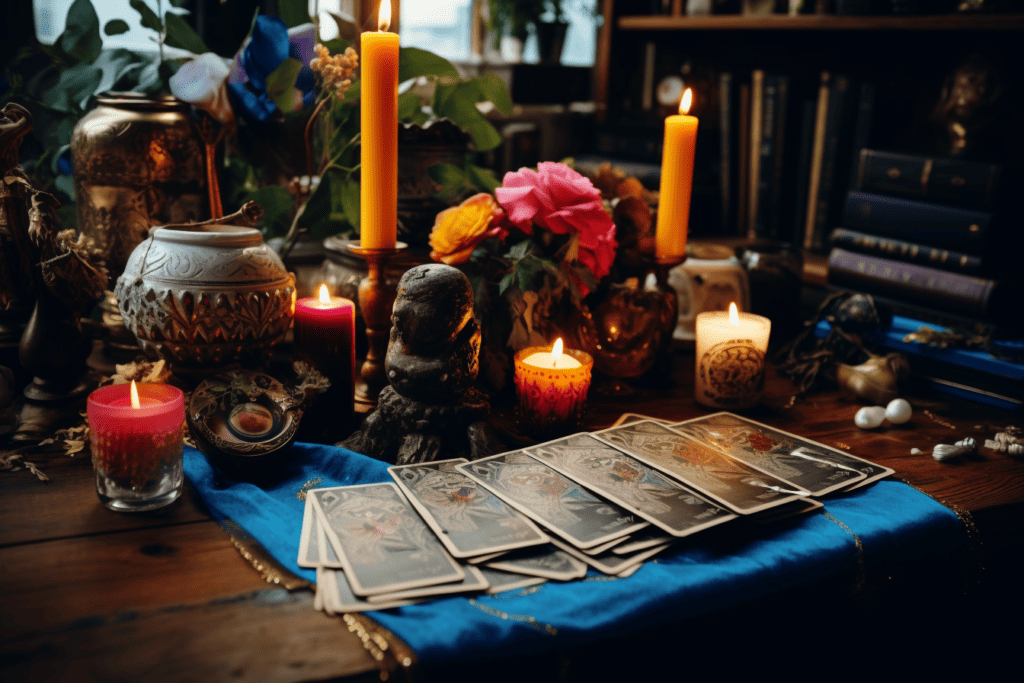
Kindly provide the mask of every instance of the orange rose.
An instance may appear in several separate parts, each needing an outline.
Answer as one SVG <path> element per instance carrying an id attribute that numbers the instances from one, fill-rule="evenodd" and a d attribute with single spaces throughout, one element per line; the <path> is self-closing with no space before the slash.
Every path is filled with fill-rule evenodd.
<path id="1" fill-rule="evenodd" d="M 450 208 L 438 214 L 429 239 L 432 260 L 451 265 L 458 265 L 468 261 L 474 250 L 483 240 L 491 237 L 504 238 L 506 231 L 499 225 L 506 214 L 491 194 L 480 193 L 462 202 L 459 206 Z"/>

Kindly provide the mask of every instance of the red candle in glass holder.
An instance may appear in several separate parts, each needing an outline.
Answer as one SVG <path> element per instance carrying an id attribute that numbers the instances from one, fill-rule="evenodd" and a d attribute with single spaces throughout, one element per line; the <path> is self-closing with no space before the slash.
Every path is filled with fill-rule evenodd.
<path id="1" fill-rule="evenodd" d="M 319 296 L 300 299 L 295 303 L 294 330 L 295 358 L 311 365 L 331 381 L 330 393 L 331 403 L 348 416 L 352 415 L 355 371 L 355 306 L 352 301 L 341 297 L 330 297 L 326 285 L 320 285 Z"/>
<path id="2" fill-rule="evenodd" d="M 554 436 L 579 427 L 582 421 L 591 379 L 593 360 L 587 352 L 572 350 L 562 351 L 562 342 L 560 338 L 552 348 L 542 347 L 530 347 L 517 352 L 514 359 L 520 429 L 525 433 L 538 437 Z"/>
<path id="3" fill-rule="evenodd" d="M 165 384 L 137 384 L 133 383 L 100 388 L 90 395 L 87 408 L 93 465 L 95 469 L 98 496 L 107 507 L 118 510 L 148 510 L 170 503 L 179 495 L 183 479 L 182 460 L 184 413 L 184 397 L 181 389 Z"/>

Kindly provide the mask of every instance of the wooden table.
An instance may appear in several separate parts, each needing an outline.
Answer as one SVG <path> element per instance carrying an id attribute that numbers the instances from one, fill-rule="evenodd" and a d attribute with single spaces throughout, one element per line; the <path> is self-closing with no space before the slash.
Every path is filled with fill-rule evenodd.
<path id="1" fill-rule="evenodd" d="M 162 511 L 132 515 L 109 512 L 98 503 L 89 457 L 52 453 L 29 456 L 50 478 L 45 484 L 26 471 L 0 473 L 0 680 L 218 680 L 302 681 L 349 677 L 377 680 L 377 665 L 342 621 L 313 610 L 313 593 L 270 586 L 243 560 L 187 482 L 181 500 Z M 764 404 L 743 414 L 894 468 L 901 477 L 943 502 L 971 511 L 984 541 L 990 569 L 1019 560 L 1024 516 L 1024 462 L 983 449 L 979 458 L 951 464 L 936 463 L 929 454 L 933 445 L 970 435 L 982 442 L 1010 424 L 1023 425 L 1022 415 L 934 396 L 909 396 L 916 409 L 910 424 L 867 432 L 852 425 L 858 405 L 844 401 L 834 392 L 817 393 L 791 406 L 792 386 L 770 369 Z M 708 413 L 692 401 L 692 352 L 679 352 L 675 357 L 674 388 L 609 395 L 591 390 L 590 428 L 609 426 L 623 412 L 635 412 L 677 421 Z"/>

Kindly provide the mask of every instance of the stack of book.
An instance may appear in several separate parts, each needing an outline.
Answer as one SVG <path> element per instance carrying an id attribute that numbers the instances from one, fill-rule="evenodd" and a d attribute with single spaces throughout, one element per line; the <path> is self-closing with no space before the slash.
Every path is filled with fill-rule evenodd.
<path id="1" fill-rule="evenodd" d="M 832 231 L 828 278 L 830 285 L 877 295 L 912 317 L 939 323 L 956 316 L 959 322 L 1015 324 L 1020 316 L 1021 271 L 1011 264 L 1020 258 L 997 231 L 1009 222 L 995 210 L 1003 168 L 998 164 L 868 149 L 861 149 L 854 188 L 846 193 L 841 226 Z"/>

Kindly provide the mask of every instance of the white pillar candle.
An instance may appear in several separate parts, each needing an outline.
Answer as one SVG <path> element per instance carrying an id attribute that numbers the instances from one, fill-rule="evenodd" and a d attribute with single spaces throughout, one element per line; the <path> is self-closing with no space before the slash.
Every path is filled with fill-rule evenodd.
<path id="1" fill-rule="evenodd" d="M 695 386 L 695 400 L 705 406 L 720 409 L 741 409 L 751 407 L 759 403 L 764 383 L 766 353 L 770 334 L 771 320 L 755 314 L 737 312 L 735 304 L 731 304 L 729 312 L 703 312 L 696 317 L 695 341 L 696 351 Z"/>

